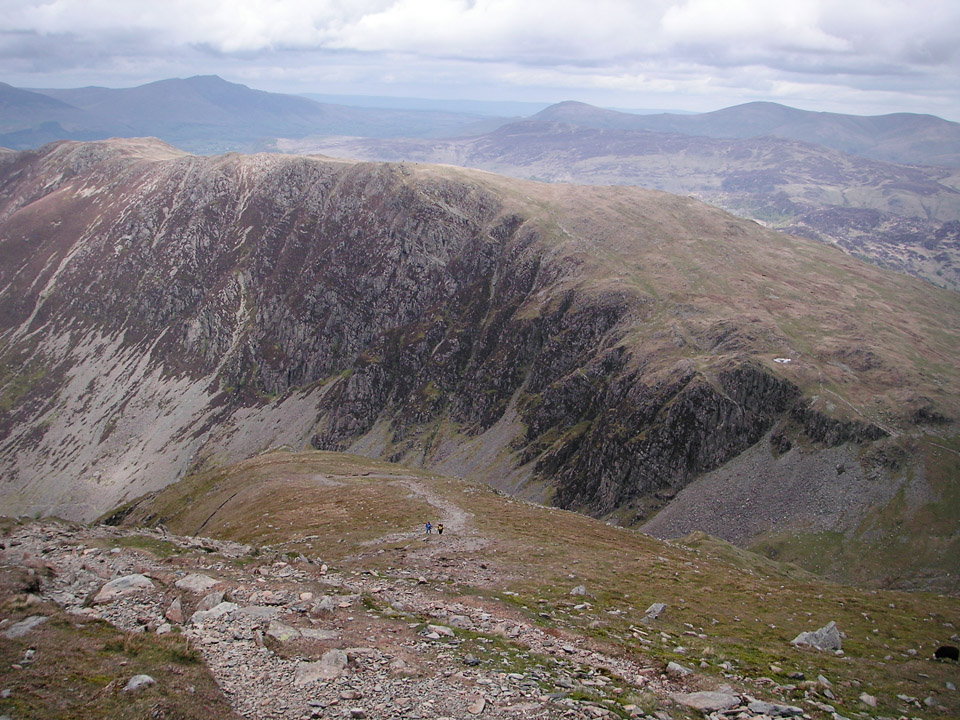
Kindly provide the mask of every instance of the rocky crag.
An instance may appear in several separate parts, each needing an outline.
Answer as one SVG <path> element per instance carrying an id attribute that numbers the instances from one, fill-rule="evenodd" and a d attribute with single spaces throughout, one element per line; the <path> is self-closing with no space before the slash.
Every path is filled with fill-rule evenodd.
<path id="1" fill-rule="evenodd" d="M 896 512 L 909 514 L 942 495 L 941 466 L 928 459 L 930 438 L 950 449 L 960 390 L 955 361 L 960 311 L 957 295 L 871 267 L 821 245 L 779 235 L 687 198 L 634 189 L 540 185 L 452 168 L 358 163 L 273 155 L 193 157 L 151 139 L 61 144 L 0 157 L 0 388 L 0 496 L 10 512 L 88 519 L 194 471 L 280 447 L 348 450 L 483 479 L 512 492 L 629 523 L 641 522 L 700 474 L 719 470 L 760 442 L 766 472 L 796 461 L 846 488 L 854 522 L 919 482 Z M 867 476 L 886 489 L 866 504 L 851 490 Z M 836 473 L 830 448 L 852 448 L 846 474 Z"/>

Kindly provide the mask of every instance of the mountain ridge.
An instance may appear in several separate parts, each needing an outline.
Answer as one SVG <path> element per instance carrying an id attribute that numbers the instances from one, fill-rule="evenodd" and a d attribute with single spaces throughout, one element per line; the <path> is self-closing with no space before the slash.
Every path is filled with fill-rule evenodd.
<path id="1" fill-rule="evenodd" d="M 313 134 L 335 134 L 380 136 L 456 134 L 497 125 L 497 121 L 470 114 L 427 110 L 406 110 L 350 107 L 320 103 L 304 97 L 256 90 L 212 75 L 160 80 L 136 87 L 115 89 L 95 86 L 70 89 L 39 89 L 7 94 L 6 112 L 0 122 L 0 143 L 21 150 L 59 139 L 93 140 L 114 137 L 156 136 L 188 151 L 208 153 L 258 150 L 275 137 L 302 137 Z M 75 110 L 39 114 L 30 108 L 38 103 L 37 96 L 70 104 Z"/>
<path id="2" fill-rule="evenodd" d="M 693 115 L 677 114 L 636 115 L 598 108 L 579 102 L 564 102 L 545 109 L 534 118 L 591 127 L 666 132 L 695 136 L 747 139 L 771 135 L 823 146 L 876 160 L 894 163 L 960 167 L 960 124 L 927 114 L 899 113 L 875 116 L 860 116 L 836 113 L 806 111 L 772 102 L 758 101 Z"/>
<path id="3" fill-rule="evenodd" d="M 760 448 L 760 471 L 774 473 L 800 467 L 818 483 L 838 483 L 837 453 L 843 453 L 842 498 L 851 517 L 864 523 L 886 511 L 912 533 L 915 559 L 950 536 L 955 520 L 918 530 L 910 520 L 950 502 L 950 470 L 926 457 L 926 443 L 932 436 L 950 447 L 960 404 L 960 382 L 951 356 L 957 345 L 958 296 L 857 261 L 827 246 L 774 233 L 691 199 L 632 188 L 544 185 L 448 167 L 373 164 L 281 155 L 195 157 L 153 140 L 65 143 L 0 159 L 0 287 L 0 401 L 5 410 L 0 436 L 4 503 L 20 512 L 90 517 L 187 474 L 279 447 L 349 450 L 477 478 L 531 497 L 632 524 L 642 522 L 703 472 L 725 472 L 749 448 Z M 882 491 L 867 500 L 853 492 L 869 479 Z M 772 515 L 767 529 L 792 525 Z"/>
<path id="4" fill-rule="evenodd" d="M 851 254 L 946 287 L 960 288 L 960 177 L 952 169 L 894 165 L 788 139 L 769 137 L 745 139 L 704 138 L 656 131 L 590 127 L 562 122 L 530 120 L 507 124 L 490 133 L 471 138 L 441 140 L 391 139 L 335 139 L 279 142 L 280 149 L 370 160 L 448 163 L 546 182 L 633 185 L 689 195 L 783 231 L 838 245 Z"/>

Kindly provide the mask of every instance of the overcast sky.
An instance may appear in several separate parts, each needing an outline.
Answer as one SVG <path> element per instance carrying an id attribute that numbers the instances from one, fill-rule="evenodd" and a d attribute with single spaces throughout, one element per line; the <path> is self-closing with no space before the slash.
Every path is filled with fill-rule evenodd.
<path id="1" fill-rule="evenodd" d="M 960 0 L 0 0 L 0 80 L 20 87 L 131 86 L 165 78 L 212 74 L 262 90 L 552 102 L 570 99 L 611 107 L 706 111 L 754 100 L 770 100 L 806 109 L 854 113 L 927 112 L 960 122 Z"/>

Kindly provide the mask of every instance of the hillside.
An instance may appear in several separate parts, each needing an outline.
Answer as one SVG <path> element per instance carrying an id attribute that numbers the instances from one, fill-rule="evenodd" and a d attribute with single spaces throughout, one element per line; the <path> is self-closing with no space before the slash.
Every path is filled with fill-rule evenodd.
<path id="1" fill-rule="evenodd" d="M 602 109 L 575 102 L 563 102 L 545 109 L 536 115 L 535 119 L 604 129 L 645 130 L 704 137 L 745 139 L 774 136 L 817 145 L 879 161 L 902 164 L 960 167 L 960 124 L 930 115 L 900 113 L 878 116 L 858 116 L 835 113 L 806 111 L 770 102 L 752 102 L 707 113 L 638 115 Z"/>
<path id="2" fill-rule="evenodd" d="M 832 585 L 792 567 L 753 556 L 701 535 L 673 544 L 581 516 L 509 499 L 483 485 L 353 456 L 319 452 L 275 453 L 188 477 L 105 518 L 106 525 L 80 527 L 61 522 L 4 522 L 0 555 L 0 605 L 5 631 L 17 629 L 3 644 L 1 712 L 24 718 L 142 717 L 151 708 L 178 717 L 228 717 L 225 708 L 249 718 L 426 716 L 508 718 L 700 718 L 727 708 L 742 720 L 802 716 L 814 720 L 903 716 L 934 720 L 960 712 L 955 663 L 931 660 L 935 647 L 957 642 L 958 599 L 919 593 L 873 592 Z M 793 638 L 833 622 L 841 633 L 841 652 L 793 646 Z M 156 683 L 136 692 L 121 692 L 132 676 L 147 672 Z M 48 680 L 58 668 L 70 668 L 72 689 Z M 444 534 L 424 534 L 424 520 L 445 523 Z M 139 578 L 139 586 L 119 595 L 122 578 Z M 33 598 L 9 593 L 32 583 Z"/>
<path id="3" fill-rule="evenodd" d="M 332 138 L 283 141 L 277 145 L 281 150 L 372 160 L 446 163 L 548 182 L 633 185 L 689 195 L 782 231 L 838 245 L 846 251 L 876 264 L 923 278 L 939 286 L 960 289 L 960 175 L 951 169 L 908 167 L 873 161 L 816 146 L 778 138 L 731 140 L 608 127 L 598 120 L 594 127 L 540 119 L 508 124 L 493 132 L 471 138 L 436 140 Z M 549 117 L 587 122 L 595 115 L 606 119 L 608 111 L 586 106 L 571 118 L 558 107 Z"/>
<path id="4" fill-rule="evenodd" d="M 688 198 L 634 188 L 544 185 L 447 167 L 369 164 L 277 155 L 192 157 L 154 140 L 52 145 L 39 151 L 0 156 L 0 408 L 0 498 L 8 512 L 90 519 L 124 501 L 171 484 L 191 471 L 239 461 L 271 448 L 347 450 L 477 479 L 514 493 L 631 525 L 643 524 L 690 485 L 716 473 L 732 504 L 748 493 L 755 507 L 714 534 L 745 544 L 777 535 L 777 552 L 789 552 L 791 532 L 809 531 L 808 510 L 827 492 L 842 511 L 829 552 L 859 543 L 873 552 L 861 579 L 866 583 L 942 587 L 958 568 L 956 427 L 960 398 L 957 362 L 960 296 L 865 264 L 825 245 L 775 233 Z M 688 529 L 703 508 L 685 502 L 661 534 Z M 764 477 L 790 486 L 792 505 L 752 489 Z"/>

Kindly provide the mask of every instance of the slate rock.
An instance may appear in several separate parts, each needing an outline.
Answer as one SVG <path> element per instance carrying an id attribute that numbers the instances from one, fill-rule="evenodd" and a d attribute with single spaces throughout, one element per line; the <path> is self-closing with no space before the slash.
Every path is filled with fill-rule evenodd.
<path id="1" fill-rule="evenodd" d="M 313 683 L 319 680 L 332 680 L 340 677 L 345 673 L 348 662 L 347 654 L 343 650 L 333 649 L 324 653 L 319 662 L 301 662 L 295 671 L 294 685 L 299 687 Z"/>
<path id="2" fill-rule="evenodd" d="M 220 581 L 199 573 L 192 573 L 178 580 L 174 583 L 176 587 L 197 594 L 205 593 L 213 587 L 217 585 Z"/>
<path id="3" fill-rule="evenodd" d="M 276 620 L 271 620 L 266 630 L 265 634 L 281 642 L 287 642 L 301 638 L 301 630 Z"/>
<path id="4" fill-rule="evenodd" d="M 153 582 L 148 578 L 141 574 L 132 574 L 126 576 L 120 577 L 110 581 L 103 586 L 94 598 L 94 604 L 101 604 L 111 602 L 121 597 L 154 588 Z"/>
<path id="5" fill-rule="evenodd" d="M 210 610 L 204 611 L 197 611 L 191 617 L 191 624 L 201 624 L 210 620 L 217 619 L 239 609 L 237 604 L 229 602 L 222 602 Z"/>
<path id="6" fill-rule="evenodd" d="M 9 639 L 15 639 L 25 636 L 37 627 L 49 620 L 49 616 L 31 616 L 23 620 L 12 625 L 2 633 L 3 637 Z"/>
<path id="7" fill-rule="evenodd" d="M 827 650 L 840 651 L 842 647 L 841 633 L 833 620 L 825 626 L 814 632 L 801 632 L 790 644 L 802 647 L 812 647 L 819 650 Z"/>
<path id="8" fill-rule="evenodd" d="M 165 616 L 171 623 L 182 624 L 184 620 L 181 598 L 178 596 L 170 605 L 165 612 Z"/>
<path id="9" fill-rule="evenodd" d="M 334 630 L 330 630 L 311 628 L 299 628 L 300 635 L 304 638 L 323 641 L 330 640 L 334 640 L 339 637 L 339 633 Z"/>
<path id="10" fill-rule="evenodd" d="M 646 611 L 645 616 L 652 620 L 659 618 L 662 613 L 666 610 L 667 606 L 665 603 L 653 603 Z"/>
<path id="11" fill-rule="evenodd" d="M 204 596 L 198 604 L 196 610 L 205 611 L 212 609 L 224 601 L 225 595 L 223 591 L 214 591 Z"/>
<path id="12" fill-rule="evenodd" d="M 739 698 L 735 695 L 727 693 L 711 691 L 695 692 L 674 694 L 673 699 L 680 704 L 705 713 L 720 712 L 736 707 L 740 704 Z"/>
<path id="13" fill-rule="evenodd" d="M 781 705 L 771 703 L 763 701 L 753 701 L 749 703 L 748 707 L 751 712 L 758 715 L 765 715 L 771 717 L 793 717 L 803 715 L 803 709 L 795 706 Z"/>
<path id="14" fill-rule="evenodd" d="M 693 670 L 672 661 L 667 664 L 666 670 L 670 674 L 680 676 L 684 676 L 692 674 Z"/>

